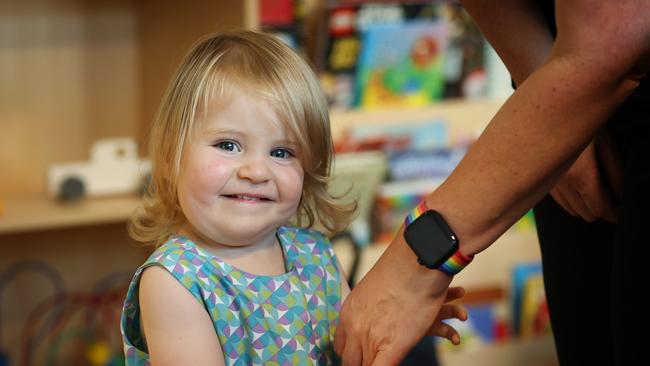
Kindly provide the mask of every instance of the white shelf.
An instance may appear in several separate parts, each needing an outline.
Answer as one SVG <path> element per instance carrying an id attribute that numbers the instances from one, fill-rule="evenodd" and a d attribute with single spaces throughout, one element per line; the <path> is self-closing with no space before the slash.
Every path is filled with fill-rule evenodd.
<path id="1" fill-rule="evenodd" d="M 69 227 L 110 223 L 126 221 L 142 201 L 138 196 L 126 196 L 86 199 L 73 203 L 60 203 L 53 199 L 44 196 L 8 197 L 0 214 L 0 234 L 6 234 L 62 228 Z"/>

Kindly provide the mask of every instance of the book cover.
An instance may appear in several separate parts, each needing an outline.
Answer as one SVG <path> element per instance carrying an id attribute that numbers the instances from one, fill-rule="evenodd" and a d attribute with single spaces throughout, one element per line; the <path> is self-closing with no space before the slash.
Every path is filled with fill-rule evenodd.
<path id="1" fill-rule="evenodd" d="M 448 24 L 441 20 L 405 22 L 401 24 L 373 25 L 365 28 L 362 34 L 362 46 L 357 69 L 356 105 L 366 108 L 372 108 L 392 106 L 424 106 L 440 99 L 443 95 L 445 79 L 444 72 L 444 57 L 448 41 Z"/>

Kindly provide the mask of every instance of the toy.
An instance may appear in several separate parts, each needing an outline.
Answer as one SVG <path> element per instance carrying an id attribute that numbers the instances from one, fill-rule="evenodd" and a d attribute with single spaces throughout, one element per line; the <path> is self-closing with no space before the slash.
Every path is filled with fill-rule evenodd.
<path id="1" fill-rule="evenodd" d="M 125 193 L 143 192 L 148 183 L 151 169 L 150 161 L 138 159 L 136 142 L 130 138 L 116 138 L 97 141 L 91 148 L 89 161 L 52 165 L 47 171 L 47 188 L 50 195 L 64 201 L 72 201 L 87 196 L 98 196 Z"/>

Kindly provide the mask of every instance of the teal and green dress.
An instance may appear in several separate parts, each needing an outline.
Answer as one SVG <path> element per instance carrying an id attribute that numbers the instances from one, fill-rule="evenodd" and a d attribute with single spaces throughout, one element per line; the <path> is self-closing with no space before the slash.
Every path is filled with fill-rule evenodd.
<path id="1" fill-rule="evenodd" d="M 324 365 L 333 363 L 333 337 L 341 304 L 341 277 L 330 242 L 324 235 L 311 229 L 287 227 L 280 227 L 276 234 L 284 250 L 287 273 L 275 276 L 262 276 L 241 271 L 210 253 L 183 236 L 172 236 L 166 243 L 159 247 L 137 271 L 130 285 L 122 312 L 121 329 L 127 365 L 149 365 L 149 357 L 140 332 L 140 315 L 138 297 L 139 282 L 144 268 L 154 265 L 161 266 L 170 272 L 204 307 L 210 316 L 219 339 L 224 356 L 226 365 Z"/>

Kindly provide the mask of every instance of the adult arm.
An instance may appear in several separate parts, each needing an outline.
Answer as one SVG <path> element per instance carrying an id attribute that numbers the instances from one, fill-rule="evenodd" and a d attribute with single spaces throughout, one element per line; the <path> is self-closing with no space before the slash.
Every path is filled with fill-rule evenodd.
<path id="1" fill-rule="evenodd" d="M 539 1 L 523 1 L 509 0 L 505 2 L 483 1 L 464 1 L 465 10 L 475 15 L 474 20 L 507 67 L 516 85 L 520 85 L 531 73 L 542 65 L 548 59 L 554 40 L 549 25 L 539 9 Z M 589 222 L 599 219 L 605 219 L 612 222 L 616 221 L 616 203 L 617 199 L 614 193 L 621 189 L 617 184 L 620 180 L 620 169 L 607 138 L 596 138 L 584 149 L 574 163 L 550 191 L 552 198 L 571 215 L 580 217 Z M 493 22 L 494 17 L 499 17 L 504 8 L 510 9 L 509 22 Z M 606 171 L 601 172 L 598 159 L 609 163 Z"/>
<path id="2" fill-rule="evenodd" d="M 484 132 L 447 180 L 426 198 L 427 207 L 441 212 L 460 239 L 463 254 L 476 254 L 488 247 L 551 188 L 589 142 L 611 113 L 638 85 L 638 77 L 648 69 L 638 68 L 639 60 L 647 56 L 650 39 L 650 2 L 644 0 L 611 2 L 583 0 L 568 1 L 558 2 L 557 14 L 558 36 L 547 61 L 526 79 L 500 109 Z M 335 344 L 346 365 L 397 364 L 424 333 L 426 325 L 436 316 L 452 278 L 418 265 L 415 257 L 406 244 L 400 231 L 384 254 L 364 279 L 360 282 L 344 304 Z M 504 17 L 512 10 L 497 4 Z M 471 14 L 480 20 L 481 14 Z"/>
<path id="3" fill-rule="evenodd" d="M 214 329 L 212 321 L 204 307 L 166 270 L 158 266 L 153 266 L 144 270 L 139 289 L 139 296 L 143 329 L 152 366 L 169 365 L 224 365 L 224 358 L 217 335 Z"/>
<path id="4" fill-rule="evenodd" d="M 612 2 L 576 0 L 557 2 L 558 35 L 548 60 L 525 80 L 497 113 L 483 134 L 443 185 L 427 198 L 429 206 L 440 210 L 463 241 L 463 250 L 468 254 L 477 253 L 486 248 L 549 190 L 593 137 L 616 107 L 638 86 L 637 64 L 650 48 L 650 16 L 650 2 L 641 0 Z"/>

